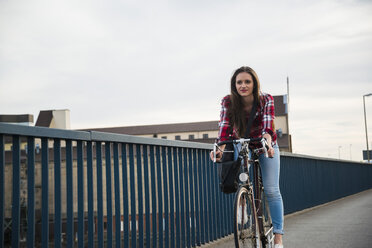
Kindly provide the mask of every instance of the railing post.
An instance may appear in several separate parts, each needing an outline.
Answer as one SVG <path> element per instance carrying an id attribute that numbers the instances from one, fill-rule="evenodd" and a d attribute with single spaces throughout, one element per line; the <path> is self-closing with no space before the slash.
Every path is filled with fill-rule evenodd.
<path id="1" fill-rule="evenodd" d="M 149 170 L 148 151 L 148 146 L 144 144 L 143 148 L 143 152 L 144 162 L 143 167 L 144 165 L 144 178 L 145 198 L 145 211 L 146 215 L 145 219 L 146 229 L 146 247 L 150 247 L 151 241 L 151 225 L 150 214 L 151 216 L 150 207 L 150 195 L 149 191 L 150 191 L 149 185 L 150 179 L 149 174 Z"/>
<path id="2" fill-rule="evenodd" d="M 196 246 L 196 225 L 197 227 L 196 220 L 196 212 L 197 212 L 195 196 L 196 196 L 196 189 L 195 184 L 196 178 L 196 174 L 194 174 L 194 169 L 196 166 L 196 149 L 189 149 L 189 156 L 188 154 L 189 160 L 189 166 L 190 184 L 189 182 L 190 188 L 190 193 L 191 219 L 191 246 Z"/>
<path id="3" fill-rule="evenodd" d="M 158 202 L 158 206 L 157 210 L 158 210 L 157 214 L 158 218 L 158 231 L 159 243 L 159 247 L 163 247 L 163 216 L 162 197 L 162 192 L 163 194 L 162 185 L 162 179 L 160 153 L 160 147 L 158 146 L 156 146 L 156 167 L 157 173 L 156 171 L 157 179 L 157 188 Z"/>
<path id="4" fill-rule="evenodd" d="M 96 164 L 97 170 L 96 168 L 97 178 L 97 232 L 98 246 L 99 248 L 103 248 L 104 246 L 104 237 L 103 216 L 103 192 L 102 171 L 102 143 L 97 141 L 96 144 Z"/>
<path id="5" fill-rule="evenodd" d="M 202 151 L 202 158 L 203 164 L 202 168 L 203 172 L 202 172 L 204 180 L 203 179 L 204 185 L 203 184 L 204 200 L 204 212 L 205 232 L 205 240 L 207 244 L 210 240 L 210 222 L 209 211 L 210 211 L 208 206 L 209 204 L 209 196 L 207 192 L 208 192 L 209 188 L 208 182 L 209 180 L 209 176 L 207 173 L 207 167 L 206 160 L 205 151 Z"/>
<path id="6" fill-rule="evenodd" d="M 186 241 L 185 246 L 190 247 L 191 247 L 191 231 L 190 212 L 190 197 L 191 199 L 189 192 L 189 175 L 188 165 L 189 167 L 188 159 L 189 161 L 188 153 L 188 149 L 184 148 L 183 151 L 183 172 L 184 182 L 185 206 L 185 210 L 186 216 L 185 214 L 186 220 L 186 234 L 187 238 Z"/>
<path id="7" fill-rule="evenodd" d="M 169 196 L 168 198 L 169 191 L 168 186 L 169 176 L 167 172 L 167 153 L 165 145 L 164 147 L 163 145 L 161 150 L 162 154 L 162 161 L 163 177 L 164 197 L 164 201 L 165 229 L 165 243 L 164 247 L 170 247 L 169 244 Z"/>
<path id="8" fill-rule="evenodd" d="M 168 166 L 169 174 L 168 172 L 169 180 L 169 188 L 170 208 L 170 247 L 175 247 L 175 228 L 176 228 L 175 224 L 175 220 L 174 195 L 174 182 L 173 178 L 174 164 L 173 160 L 174 156 L 174 149 L 170 147 L 167 148 L 168 154 Z"/>
<path id="9" fill-rule="evenodd" d="M 152 247 L 157 247 L 157 219 L 156 194 L 156 190 L 155 163 L 154 146 L 150 145 L 150 159 L 151 179 L 151 194 L 152 202 L 151 206 L 152 222 Z"/>
<path id="10" fill-rule="evenodd" d="M 5 203 L 4 195 L 5 191 L 5 181 L 4 183 L 5 177 L 4 173 L 5 171 L 5 158 L 4 139 L 4 135 L 0 133 L 0 246 L 3 247 L 4 245 L 4 223 Z"/>
<path id="11" fill-rule="evenodd" d="M 92 142 L 88 140 L 87 145 L 87 187 L 88 207 L 88 247 L 93 247 L 94 245 L 94 207 L 93 188 L 93 157 Z"/>
<path id="12" fill-rule="evenodd" d="M 130 166 L 129 164 L 130 176 L 130 188 L 131 200 L 130 198 L 131 204 L 131 246 L 132 248 L 136 248 L 137 237 L 136 222 L 136 207 L 135 186 L 135 170 L 134 159 L 133 144 L 128 144 L 129 150 L 129 158 Z"/>
<path id="13" fill-rule="evenodd" d="M 180 172 L 179 174 L 178 157 L 178 150 L 177 148 L 173 148 L 174 160 L 174 172 L 175 192 L 175 216 L 176 222 L 175 226 L 176 230 L 176 247 L 181 247 L 181 223 L 180 214 L 180 193 L 179 180 Z"/>
<path id="14" fill-rule="evenodd" d="M 182 242 L 181 245 L 182 247 L 186 247 L 186 231 L 185 226 L 186 228 L 185 217 L 185 203 L 184 184 L 183 161 L 182 152 L 183 148 L 178 148 L 178 163 L 179 181 L 180 181 L 179 185 L 180 203 L 180 207 L 181 211 L 180 215 L 181 219 L 181 228 L 180 226 L 181 234 L 181 238 Z"/>
<path id="15" fill-rule="evenodd" d="M 129 200 L 128 191 L 129 193 L 128 186 L 128 179 L 127 152 L 127 148 L 126 150 L 127 145 L 124 143 L 122 143 L 122 170 L 123 190 L 123 212 L 124 218 L 123 216 L 124 232 L 124 241 L 123 243 L 124 247 L 129 247 Z"/>
<path id="16" fill-rule="evenodd" d="M 197 164 L 196 168 L 197 182 L 197 191 L 196 189 L 197 197 L 196 196 L 197 202 L 196 201 L 197 210 L 197 224 L 198 222 L 197 229 L 197 235 L 196 237 L 197 241 L 197 245 L 198 245 L 204 244 L 204 231 L 203 210 L 203 204 L 202 187 L 203 189 L 202 182 L 202 169 L 201 171 L 202 166 L 201 151 L 199 150 L 197 154 Z"/>
<path id="17" fill-rule="evenodd" d="M 113 234 L 112 233 L 113 228 L 112 221 L 113 218 L 112 213 L 112 189 L 111 184 L 112 186 L 111 173 L 111 143 L 109 142 L 105 142 L 105 158 L 106 164 L 105 162 L 106 172 L 106 200 L 107 214 L 106 218 L 107 226 L 107 236 L 106 240 L 107 244 L 107 247 L 112 247 Z"/>
<path id="18" fill-rule="evenodd" d="M 114 143 L 113 145 L 114 163 L 114 170 L 115 200 L 115 243 L 117 248 L 121 248 L 121 223 L 120 202 L 120 190 L 119 169 L 119 160 L 118 143 Z"/>
<path id="19" fill-rule="evenodd" d="M 55 209 L 55 215 L 54 219 L 55 224 L 54 229 L 54 246 L 57 248 L 61 247 L 61 232 L 62 228 L 61 215 L 61 148 L 60 139 L 54 139 L 54 179 L 55 187 L 54 185 Z"/>
<path id="20" fill-rule="evenodd" d="M 27 212 L 28 210 L 27 217 L 27 248 L 33 248 L 35 245 L 35 208 L 35 195 L 34 191 L 35 187 L 35 149 L 34 151 L 35 143 L 35 139 L 32 137 L 28 137 L 27 148 Z"/>
<path id="21" fill-rule="evenodd" d="M 12 247 L 19 247 L 20 225 L 20 139 L 18 135 L 14 135 L 13 138 L 13 144 L 12 148 L 13 158 L 13 176 L 12 180 L 13 184 L 12 193 Z"/>
<path id="22" fill-rule="evenodd" d="M 141 146 L 137 144 L 136 147 L 137 167 L 137 174 L 138 202 L 138 231 L 139 243 L 139 247 L 144 247 L 144 243 L 143 226 L 143 198 L 142 179 L 142 171 Z"/>
<path id="23" fill-rule="evenodd" d="M 66 195 L 67 203 L 66 207 L 67 215 L 66 232 L 67 238 L 67 247 L 73 247 L 74 245 L 74 224 L 73 203 L 73 154 L 72 141 L 70 140 L 66 140 Z"/>
<path id="24" fill-rule="evenodd" d="M 84 247 L 84 224 L 85 220 L 84 215 L 84 174 L 83 153 L 83 141 L 79 140 L 77 142 L 77 167 L 78 189 L 78 246 L 80 247 Z"/>
<path id="25" fill-rule="evenodd" d="M 213 214 L 214 204 L 212 204 L 214 200 L 213 189 L 213 185 L 212 181 L 213 179 L 212 168 L 209 162 L 210 162 L 207 151 L 206 150 L 204 151 L 205 157 L 205 165 L 207 173 L 206 174 L 208 179 L 207 182 L 208 207 L 209 211 L 209 241 L 211 241 L 215 239 L 215 219 Z"/>
<path id="26" fill-rule="evenodd" d="M 46 248 L 49 247 L 49 156 L 48 139 L 46 138 L 42 138 L 42 247 Z"/>

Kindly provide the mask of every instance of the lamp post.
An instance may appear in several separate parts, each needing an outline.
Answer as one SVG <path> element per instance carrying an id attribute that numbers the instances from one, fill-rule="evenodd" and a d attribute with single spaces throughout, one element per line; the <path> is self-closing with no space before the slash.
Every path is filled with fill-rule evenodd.
<path id="1" fill-rule="evenodd" d="M 352 152 L 351 149 L 352 151 L 351 147 L 352 149 L 352 144 L 350 144 L 350 160 L 352 160 Z"/>
<path id="2" fill-rule="evenodd" d="M 370 161 L 369 151 L 368 138 L 367 126 L 366 115 L 365 101 L 365 97 L 372 96 L 372 93 L 368 93 L 370 94 L 363 95 L 363 101 L 364 111 L 365 127 L 366 138 L 367 152 L 367 158 L 369 164 Z"/>
<path id="3" fill-rule="evenodd" d="M 342 146 L 338 146 L 338 150 L 339 160 L 340 158 L 340 150 Z"/>

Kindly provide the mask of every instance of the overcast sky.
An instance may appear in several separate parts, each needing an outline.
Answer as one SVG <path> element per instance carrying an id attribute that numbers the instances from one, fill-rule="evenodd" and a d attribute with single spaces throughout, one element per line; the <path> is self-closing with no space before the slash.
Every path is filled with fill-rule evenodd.
<path id="1" fill-rule="evenodd" d="M 290 108 L 289 116 L 294 152 L 325 157 L 338 158 L 339 149 L 342 159 L 362 160 L 361 150 L 366 148 L 363 107 L 363 94 L 372 93 L 372 2 L 367 0 L 257 1 L 229 0 L 117 1 L 19 1 L 1 0 L 0 5 L 0 114 L 34 114 L 35 123 L 40 110 L 65 109 L 71 110 L 71 125 L 73 129 L 85 128 L 187 122 L 218 120 L 221 98 L 229 92 L 229 80 L 234 70 L 242 65 L 247 65 L 255 69 L 260 79 L 263 91 L 276 95 L 287 94 L 286 77 L 290 80 Z M 369 142 L 372 148 L 372 97 L 367 97 L 366 101 Z"/>

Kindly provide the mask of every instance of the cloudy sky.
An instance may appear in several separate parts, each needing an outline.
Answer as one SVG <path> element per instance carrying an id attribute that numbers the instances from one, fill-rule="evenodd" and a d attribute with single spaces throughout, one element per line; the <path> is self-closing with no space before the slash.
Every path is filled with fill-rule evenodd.
<path id="1" fill-rule="evenodd" d="M 2 0 L 0 4 L 0 114 L 34 114 L 35 122 L 40 110 L 67 109 L 71 110 L 71 124 L 73 129 L 84 128 L 217 120 L 219 116 L 220 99 L 229 92 L 229 81 L 234 69 L 242 65 L 248 65 L 255 69 L 260 78 L 263 90 L 274 95 L 286 94 L 286 76 L 290 81 L 290 131 L 292 135 L 294 152 L 325 157 L 338 158 L 339 150 L 342 159 L 362 160 L 361 149 L 366 149 L 363 108 L 363 94 L 372 93 L 372 2 L 367 0 L 259 1 L 227 0 L 149 1 L 58 1 L 18 1 Z M 372 96 L 366 99 L 369 142 L 372 148 Z"/>

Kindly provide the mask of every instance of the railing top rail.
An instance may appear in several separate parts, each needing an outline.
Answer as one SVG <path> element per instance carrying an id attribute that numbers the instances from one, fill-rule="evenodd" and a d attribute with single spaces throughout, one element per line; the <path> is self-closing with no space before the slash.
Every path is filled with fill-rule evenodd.
<path id="1" fill-rule="evenodd" d="M 351 163 L 363 165 L 372 166 L 372 164 L 365 163 L 351 160 L 340 159 L 330 158 L 320 157 L 308 155 L 292 153 L 282 151 L 280 152 L 281 156 L 293 157 L 298 158 L 308 159 L 319 160 L 336 162 L 343 163 Z"/>
<path id="2" fill-rule="evenodd" d="M 66 130 L 51 128 L 42 127 L 26 126 L 15 124 L 8 124 L 0 123 L 0 134 L 11 135 L 29 136 L 33 137 L 42 138 L 54 138 L 67 139 L 89 141 L 114 142 L 154 145 L 167 146 L 188 148 L 205 149 L 213 149 L 213 145 L 211 144 L 171 140 L 155 138 L 150 138 L 119 134 L 101 132 L 93 131 L 84 131 Z"/>
<path id="3" fill-rule="evenodd" d="M 0 123 L 0 134 L 14 135 L 27 136 L 42 138 L 58 138 L 62 139 L 85 140 L 90 140 L 90 133 L 82 131 L 66 130 L 53 128 L 41 127 L 27 126 L 16 124 L 8 124 Z"/>
<path id="4" fill-rule="evenodd" d="M 166 146 L 179 147 L 190 148 L 209 149 L 213 149 L 213 145 L 209 144 L 193 142 L 180 141 L 155 138 L 151 138 L 135 136 L 127 135 L 123 134 L 107 133 L 103 132 L 91 131 L 91 141 L 106 141 L 110 142 L 131 143 L 138 144 L 157 145 Z"/>

